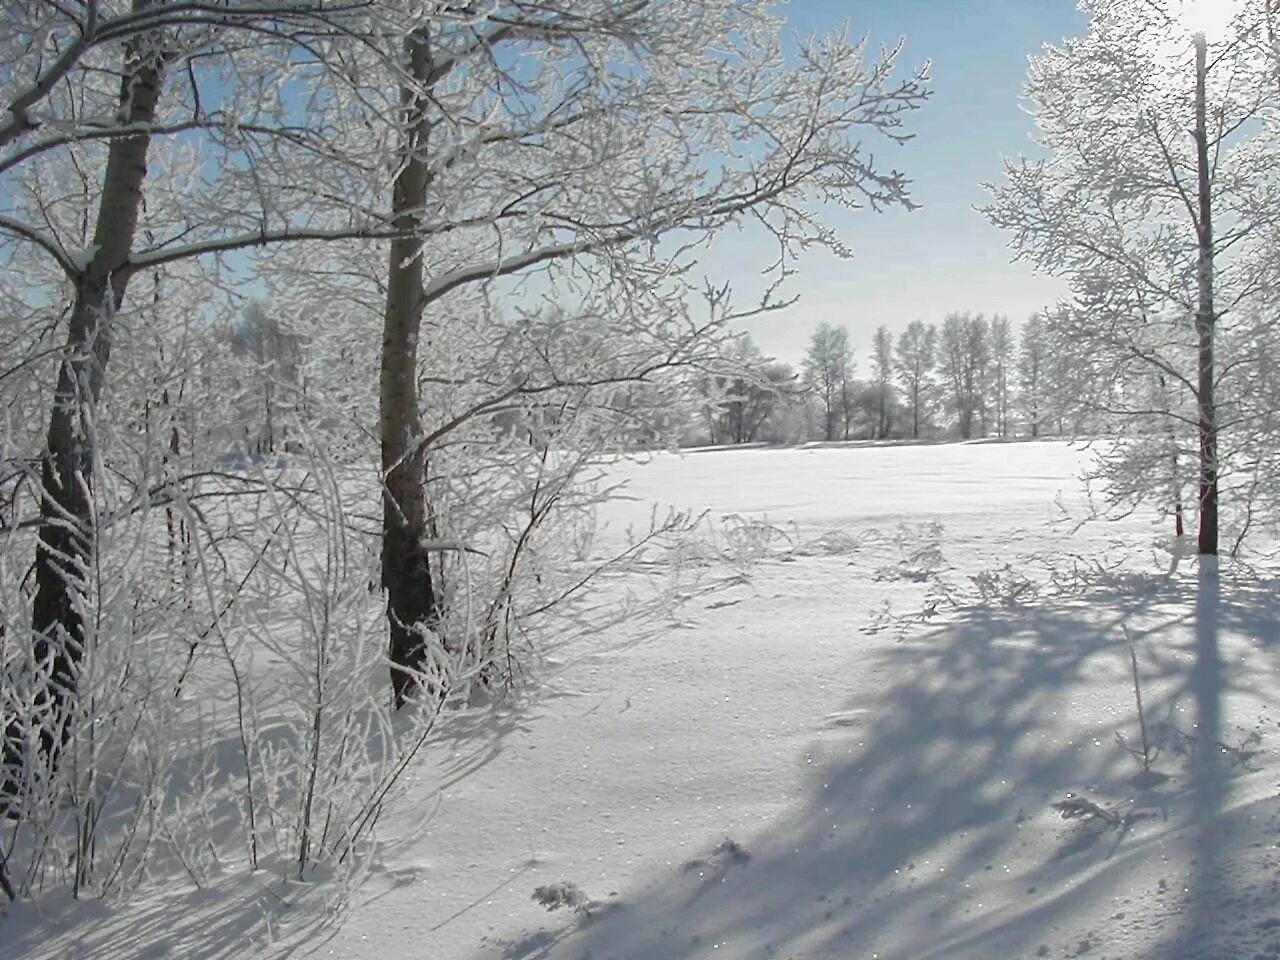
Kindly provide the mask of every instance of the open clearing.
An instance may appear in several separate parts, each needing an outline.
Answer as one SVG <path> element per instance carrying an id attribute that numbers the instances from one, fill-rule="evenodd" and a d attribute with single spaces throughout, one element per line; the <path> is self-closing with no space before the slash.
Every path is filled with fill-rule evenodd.
<path id="1" fill-rule="evenodd" d="M 603 554 L 658 505 L 708 510 L 699 538 L 623 577 L 609 577 L 596 601 L 621 605 L 628 594 L 668 599 L 625 625 L 554 647 L 530 667 L 531 684 L 506 704 L 453 716 L 414 772 L 411 798 L 382 824 L 383 854 L 337 926 L 320 922 L 326 890 L 237 875 L 201 894 L 155 895 L 124 907 L 56 900 L 12 908 L 0 924 L 0 955 L 37 958 L 310 956 L 388 960 L 691 960 L 698 957 L 917 960 L 949 958 L 1280 958 L 1280 862 L 1277 791 L 1277 584 L 1269 575 L 1224 564 L 1220 591 L 1187 560 L 1174 573 L 1154 515 L 1074 528 L 1085 507 L 1077 477 L 1088 454 L 1061 442 L 701 451 L 620 465 L 630 496 L 602 514 L 595 548 Z M 1135 642 L 1150 742 L 1162 746 L 1150 776 L 1115 737 L 1139 743 L 1126 627 Z M 1065 822 L 1050 805 L 1074 794 L 1107 815 Z M 551 914 L 532 897 L 541 886 L 543 900 L 571 902 Z"/>

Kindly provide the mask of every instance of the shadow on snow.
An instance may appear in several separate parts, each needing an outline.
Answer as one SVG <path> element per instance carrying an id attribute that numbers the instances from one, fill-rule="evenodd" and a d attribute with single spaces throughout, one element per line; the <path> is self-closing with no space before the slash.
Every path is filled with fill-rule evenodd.
<path id="1" fill-rule="evenodd" d="M 1090 918 L 1113 916 L 1115 902 L 1133 900 L 1132 913 L 1149 915 L 1147 958 L 1238 956 L 1239 910 L 1242 876 L 1226 868 L 1234 852 L 1223 835 L 1240 755 L 1216 745 L 1237 739 L 1226 704 L 1264 704 L 1272 691 L 1277 637 L 1276 585 L 1202 575 L 1200 579 L 1161 579 L 1142 592 L 1099 583 L 1076 596 L 1007 611 L 971 611 L 962 621 L 875 653 L 901 682 L 815 734 L 826 763 L 812 783 L 803 809 L 756 838 L 739 838 L 746 853 L 729 861 L 711 857 L 658 882 L 631 900 L 609 901 L 561 931 L 539 931 L 506 946 L 506 960 L 688 960 L 704 956 L 953 958 L 1047 955 L 1046 942 L 1074 932 L 1070 925 L 1086 907 Z M 1165 720 L 1186 755 L 1167 754 L 1156 765 L 1169 776 L 1141 778 L 1133 757 L 1114 742 L 1119 731 L 1132 746 L 1138 736 L 1124 626 L 1138 643 L 1147 721 Z M 1064 825 L 1048 808 L 1069 793 L 1086 796 L 1117 812 L 1120 824 Z M 1176 889 L 1138 890 L 1153 856 L 1168 856 Z M 1244 926 L 1258 928 L 1258 908 L 1255 902 Z"/>

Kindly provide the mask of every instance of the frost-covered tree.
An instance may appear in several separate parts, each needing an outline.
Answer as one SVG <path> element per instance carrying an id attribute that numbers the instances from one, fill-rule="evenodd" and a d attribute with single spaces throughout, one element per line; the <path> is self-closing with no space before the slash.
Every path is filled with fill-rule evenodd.
<path id="1" fill-rule="evenodd" d="M 237 414 L 230 439 L 238 447 L 260 454 L 283 450 L 288 435 L 287 412 L 300 410 L 304 405 L 305 382 L 302 375 L 302 345 L 300 338 L 283 330 L 278 319 L 270 314 L 260 301 L 253 300 L 244 306 L 242 314 L 226 331 L 227 344 L 234 358 L 243 365 L 235 385 Z"/>
<path id="2" fill-rule="evenodd" d="M 1043 320 L 1039 313 L 1029 317 L 1022 326 L 1017 361 L 1018 387 L 1017 396 L 1018 406 L 1024 422 L 1033 438 L 1039 437 L 1046 418 L 1046 370 L 1048 359 Z"/>
<path id="3" fill-rule="evenodd" d="M 708 375 L 706 382 L 707 400 L 703 413 L 708 440 L 713 444 L 742 444 L 764 439 L 766 434 L 778 435 L 777 425 L 770 431 L 771 420 L 797 398 L 797 377 L 790 365 L 766 358 L 747 334 L 738 337 L 726 352 L 726 372 Z"/>
<path id="4" fill-rule="evenodd" d="M 990 326 L 990 353 L 991 357 L 989 393 L 994 410 L 996 432 L 999 437 L 1007 437 L 1009 428 L 1010 385 L 1015 344 L 1008 316 L 997 315 L 992 318 Z"/>
<path id="5" fill-rule="evenodd" d="M 1048 158 L 1010 162 L 986 214 L 1011 232 L 1020 255 L 1071 282 L 1075 299 L 1056 320 L 1060 330 L 1071 335 L 1079 354 L 1113 375 L 1104 403 L 1135 440 L 1118 446 L 1106 465 L 1114 496 L 1123 504 L 1150 497 L 1179 511 L 1178 489 L 1185 478 L 1197 489 L 1198 552 L 1211 555 L 1219 551 L 1219 487 L 1233 472 L 1238 450 L 1251 443 L 1249 419 L 1226 412 L 1262 373 L 1258 324 L 1271 308 L 1265 278 L 1274 259 L 1277 194 L 1274 63 L 1257 52 L 1271 17 L 1265 0 L 1202 6 L 1235 15 L 1210 37 L 1184 15 L 1192 8 L 1163 0 L 1094 0 L 1083 5 L 1091 20 L 1088 33 L 1032 58 L 1026 91 Z M 1151 464 L 1177 464 L 1175 470 L 1152 471 Z M 1185 463 L 1196 465 L 1184 479 Z"/>
<path id="6" fill-rule="evenodd" d="M 880 63 L 866 64 L 861 46 L 836 35 L 805 42 L 795 58 L 781 55 L 778 21 L 764 2 L 732 0 L 700 4 L 606 0 L 560 4 L 507 1 L 474 8 L 438 10 L 402 24 L 404 76 L 400 82 L 396 227 L 415 236 L 449 233 L 448 242 L 425 250 L 419 242 L 398 239 L 391 253 L 381 361 L 380 431 L 385 487 L 383 564 L 397 699 L 421 660 L 439 614 L 432 577 L 427 448 L 415 384 L 418 341 L 427 308 L 461 287 L 568 259 L 601 280 L 654 257 L 653 242 L 674 230 L 704 238 L 747 217 L 765 225 L 783 251 L 812 242 L 844 251 L 834 233 L 823 223 L 814 200 L 874 208 L 906 202 L 904 177 L 869 166 L 861 139 L 865 134 L 898 136 L 903 114 L 919 100 L 921 76 L 891 81 L 892 51 Z"/>
<path id="7" fill-rule="evenodd" d="M 1041 374 L 1042 425 L 1050 426 L 1057 435 L 1115 434 L 1118 411 L 1116 396 L 1123 379 L 1107 357 L 1080 348 L 1078 321 L 1081 314 L 1069 305 L 1059 305 L 1044 312 L 1040 333 L 1044 350 Z"/>
<path id="8" fill-rule="evenodd" d="M 956 417 L 957 428 L 962 439 L 972 438 L 975 417 L 984 418 L 986 400 L 984 393 L 990 354 L 988 324 L 984 317 L 967 313 L 952 313 L 945 316 L 939 337 L 940 365 L 943 379 L 951 400 Z"/>
<path id="9" fill-rule="evenodd" d="M 42 323 L 22 329 L 15 352 L 24 358 L 15 369 L 42 396 L 11 429 L 21 457 L 38 461 L 38 474 L 22 478 L 35 489 L 39 512 L 30 623 L 31 659 L 47 676 L 31 700 L 38 722 L 15 717 L 6 726 L 6 759 L 36 748 L 51 759 L 70 735 L 77 679 L 88 646 L 83 599 L 104 505 L 95 487 L 104 467 L 100 442 L 112 425 L 100 416 L 120 320 L 141 306 L 126 295 L 138 275 L 217 251 L 269 242 L 293 229 L 279 226 L 280 197 L 262 197 L 254 150 L 265 142 L 295 155 L 314 154 L 323 134 L 282 124 L 269 94 L 293 68 L 290 53 L 315 36 L 337 30 L 350 5 L 292 0 L 204 5 L 134 0 L 130 3 L 22 4 L 9 8 L 0 41 L 0 90 L 6 108 L 0 126 L 0 228 L 11 262 L 41 261 L 23 277 L 30 290 L 19 301 L 38 305 Z M 227 188 L 215 194 L 200 190 L 202 178 L 216 178 Z M 235 80 L 242 70 L 257 81 L 250 92 Z M 255 187 L 240 192 L 229 185 L 235 179 Z M 43 436 L 36 437 L 35 418 L 44 420 Z M 232 36 L 253 37 L 246 47 Z"/>
<path id="10" fill-rule="evenodd" d="M 892 382 L 893 376 L 893 340 L 886 326 L 882 325 L 877 328 L 873 342 L 872 363 L 873 381 L 877 396 L 875 427 L 875 436 L 879 439 L 887 439 L 890 433 L 894 401 Z"/>
<path id="11" fill-rule="evenodd" d="M 838 439 L 843 428 L 843 439 L 849 439 L 854 402 L 856 398 L 853 382 L 853 360 L 847 329 L 823 321 L 815 330 L 811 337 L 803 362 L 803 379 L 818 401 L 823 419 L 823 438 L 828 441 Z"/>
<path id="12" fill-rule="evenodd" d="M 913 438 L 919 438 L 922 426 L 927 425 L 932 393 L 934 388 L 933 375 L 936 361 L 937 331 L 933 324 L 926 325 L 922 320 L 914 320 L 900 333 L 896 344 L 895 369 L 910 411 Z"/>

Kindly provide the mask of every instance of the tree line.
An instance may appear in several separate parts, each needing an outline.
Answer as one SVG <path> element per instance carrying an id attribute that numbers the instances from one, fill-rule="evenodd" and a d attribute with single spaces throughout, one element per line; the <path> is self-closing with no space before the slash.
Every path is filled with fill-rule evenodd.
<path id="1" fill-rule="evenodd" d="M 961 439 L 1063 436 L 1112 432 L 1116 421 L 1105 413 L 1115 383 L 1077 354 L 1055 325 L 1038 313 L 1016 327 L 1007 317 L 957 312 L 947 315 L 940 324 L 914 320 L 895 336 L 882 324 L 875 332 L 862 377 L 848 328 L 823 321 L 811 335 L 800 369 L 764 357 L 746 334 L 735 349 L 756 375 L 741 375 L 715 384 L 717 400 L 704 406 L 700 423 L 686 435 L 691 442 L 734 444 L 754 442 L 790 443 L 817 440 Z"/>

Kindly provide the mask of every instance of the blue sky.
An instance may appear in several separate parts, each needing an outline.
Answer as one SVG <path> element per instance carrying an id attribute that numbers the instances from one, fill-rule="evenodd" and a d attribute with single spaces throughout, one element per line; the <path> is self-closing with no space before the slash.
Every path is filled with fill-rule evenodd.
<path id="1" fill-rule="evenodd" d="M 790 288 L 802 298 L 793 308 L 743 324 L 765 352 L 796 363 L 813 329 L 823 320 L 848 326 L 860 374 L 867 373 L 867 356 L 875 328 L 883 323 L 896 333 L 914 318 L 937 322 L 952 310 L 1008 314 L 1016 323 L 1066 292 L 1059 280 L 1034 274 L 1027 265 L 1011 263 L 1006 236 L 971 208 L 987 198 L 979 183 L 1001 179 L 1001 157 L 1033 152 L 1032 121 L 1019 104 L 1028 57 L 1047 43 L 1082 33 L 1088 24 L 1072 0 L 792 0 L 785 8 L 792 30 L 823 33 L 848 20 L 852 35 L 868 34 L 873 49 L 905 35 L 904 67 L 932 60 L 933 97 L 909 122 L 917 138 L 899 148 L 884 140 L 876 155 L 913 178 L 913 197 L 923 208 L 910 212 L 839 214 L 833 219 L 855 251 L 855 260 L 841 260 L 819 251 L 805 255 Z M 730 278 L 743 297 L 760 286 L 755 277 L 724 272 L 750 238 L 744 236 L 719 245 L 703 263 L 719 279 Z"/>

